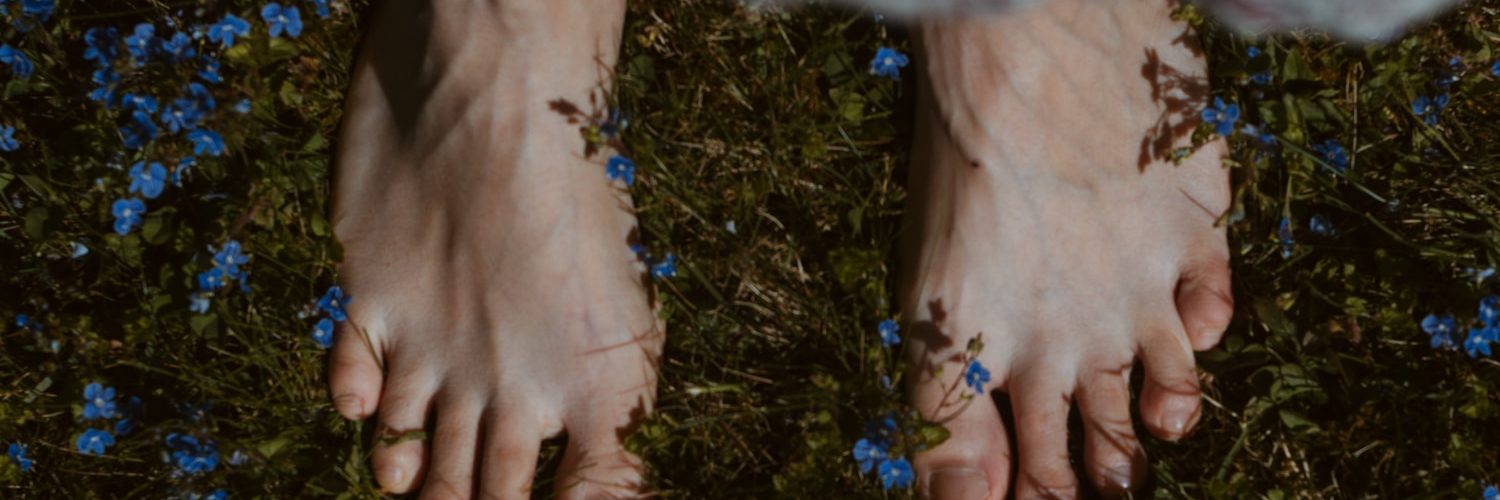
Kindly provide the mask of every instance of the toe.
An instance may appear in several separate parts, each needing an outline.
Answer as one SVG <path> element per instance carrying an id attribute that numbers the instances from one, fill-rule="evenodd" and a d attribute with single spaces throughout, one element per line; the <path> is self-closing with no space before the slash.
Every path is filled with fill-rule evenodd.
<path id="1" fill-rule="evenodd" d="M 425 374 L 405 371 L 393 365 L 391 383 L 386 385 L 379 411 L 380 424 L 371 458 L 377 481 L 386 492 L 405 493 L 412 490 L 419 482 L 426 469 L 425 462 L 428 439 L 403 438 L 413 432 L 423 431 L 430 409 L 432 388 Z"/>
<path id="2" fill-rule="evenodd" d="M 913 458 L 920 489 L 929 498 L 936 500 L 971 500 L 1004 498 L 1011 473 L 1012 453 L 1003 421 L 989 390 L 965 402 L 956 402 L 959 393 L 951 393 L 941 379 L 933 378 L 922 372 L 913 372 L 920 380 L 912 386 L 911 399 L 926 419 L 942 423 L 950 433 L 950 437 L 936 448 L 917 454 Z M 966 385 L 957 391 L 972 391 Z M 994 385 L 1003 385 L 998 380 Z"/>
<path id="3" fill-rule="evenodd" d="M 353 326 L 351 322 L 345 322 L 337 327 L 337 340 L 332 352 L 329 378 L 330 390 L 335 407 L 340 414 L 351 420 L 363 420 L 372 414 L 377 407 L 382 389 L 383 374 L 375 355 L 376 351 L 364 333 Z"/>
<path id="4" fill-rule="evenodd" d="M 1011 401 L 1015 412 L 1019 465 L 1015 491 L 1017 498 L 1076 498 L 1078 494 L 1078 483 L 1069 461 L 1067 427 L 1070 394 L 1067 385 L 1074 379 L 1066 373 L 1059 374 L 1052 363 L 1042 362 L 1020 372 L 1014 379 Z"/>
<path id="5" fill-rule="evenodd" d="M 1140 411 L 1144 424 L 1157 437 L 1172 441 L 1179 439 L 1189 433 L 1200 416 L 1200 395 L 1194 359 L 1185 334 L 1180 329 L 1169 326 L 1152 331 L 1141 342 L 1138 353 L 1146 372 L 1140 400 Z"/>
<path id="6" fill-rule="evenodd" d="M 499 409 L 491 409 L 485 419 L 486 434 L 481 458 L 482 466 L 480 485 L 480 498 L 506 500 L 530 498 L 532 485 L 542 438 L 541 427 L 534 418 L 522 413 L 509 413 Z"/>
<path id="7" fill-rule="evenodd" d="M 1226 259 L 1220 254 L 1194 260 L 1182 273 L 1176 291 L 1176 306 L 1184 328 L 1194 350 L 1203 351 L 1216 345 L 1231 320 L 1234 308 L 1230 283 L 1230 269 Z"/>
<path id="8" fill-rule="evenodd" d="M 453 500 L 470 498 L 474 487 L 474 473 L 475 457 L 478 446 L 478 428 L 480 417 L 479 405 L 466 402 L 454 401 L 438 405 L 435 430 L 432 439 L 432 450 L 429 469 L 422 485 L 421 500 Z"/>
<path id="9" fill-rule="evenodd" d="M 1144 453 L 1135 436 L 1131 419 L 1128 380 L 1129 367 L 1102 366 L 1086 370 L 1080 378 L 1075 395 L 1085 431 L 1085 461 L 1090 480 L 1099 492 L 1110 497 L 1122 496 L 1141 484 L 1146 470 Z"/>

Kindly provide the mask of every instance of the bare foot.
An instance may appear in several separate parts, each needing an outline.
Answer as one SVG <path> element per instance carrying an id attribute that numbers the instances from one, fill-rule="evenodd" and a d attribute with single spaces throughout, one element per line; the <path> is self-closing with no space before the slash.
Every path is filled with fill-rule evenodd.
<path id="1" fill-rule="evenodd" d="M 333 353 L 331 388 L 337 409 L 351 420 L 376 416 L 383 437 L 427 429 L 429 438 L 376 445 L 372 460 L 377 480 L 389 492 L 421 491 L 422 498 L 529 498 L 540 441 L 565 431 L 570 438 L 555 488 L 562 498 L 630 496 L 641 492 L 640 460 L 623 450 L 621 439 L 651 408 L 655 384 L 653 363 L 662 341 L 638 265 L 627 241 L 636 223 L 628 193 L 606 179 L 603 157 L 584 158 L 581 134 L 547 104 L 557 98 L 585 104 L 614 66 L 624 10 L 622 0 L 551 0 L 483 2 L 382 2 L 372 22 L 354 74 L 338 150 L 335 230 L 346 251 L 340 275 L 353 300 Z"/>
<path id="2" fill-rule="evenodd" d="M 1090 481 L 1105 494 L 1120 494 L 1140 484 L 1146 472 L 1144 454 L 1131 425 L 1129 371 L 1138 357 L 1147 372 L 1139 403 L 1144 426 L 1161 439 L 1176 440 L 1190 431 L 1201 414 L 1193 350 L 1213 347 L 1232 315 L 1225 233 L 1214 221 L 1231 202 L 1221 140 L 1209 144 L 1176 166 L 1164 160 L 1173 147 L 1185 145 L 1207 98 L 1206 66 L 1187 27 L 1168 18 L 1171 7 L 1163 0 L 1052 0 L 1007 16 L 924 21 L 920 33 L 925 59 L 922 113 L 914 164 L 902 293 L 904 317 L 913 323 L 911 399 L 927 417 L 948 423 L 952 439 L 915 459 L 924 492 L 941 499 L 1003 498 L 1012 487 L 1018 497 L 1075 496 L 1079 490 L 1066 445 L 1069 403 L 1077 403 L 1085 428 L 1084 464 Z M 997 409 L 986 396 L 955 404 L 954 380 L 965 371 L 958 358 L 969 340 L 981 333 L 985 348 L 977 359 L 994 374 L 983 389 L 1007 392 L 1015 413 L 1015 455 Z"/>

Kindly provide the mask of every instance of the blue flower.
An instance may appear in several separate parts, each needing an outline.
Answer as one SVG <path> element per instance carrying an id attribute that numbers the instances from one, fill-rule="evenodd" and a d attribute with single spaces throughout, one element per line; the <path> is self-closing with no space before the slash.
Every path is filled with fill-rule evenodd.
<path id="1" fill-rule="evenodd" d="M 92 60 L 103 66 L 118 58 L 119 54 L 118 44 L 120 40 L 119 31 L 113 27 L 100 28 L 96 27 L 87 30 L 84 35 L 84 41 L 87 47 L 83 56 L 85 60 Z"/>
<path id="2" fill-rule="evenodd" d="M 899 326 L 894 320 L 886 319 L 881 322 L 878 326 L 879 334 L 883 344 L 886 346 L 893 346 L 899 344 L 901 340 L 899 336 Z"/>
<path id="3" fill-rule="evenodd" d="M 174 433 L 170 433 L 165 439 L 166 445 L 172 452 L 172 461 L 176 467 L 178 474 L 198 474 L 210 472 L 216 469 L 219 462 L 219 454 L 216 444 L 211 440 L 206 439 L 201 442 L 193 436 Z"/>
<path id="4" fill-rule="evenodd" d="M 1350 161 L 1348 153 L 1342 145 L 1337 140 L 1329 139 L 1320 144 L 1313 146 L 1313 149 L 1324 163 L 1341 173 L 1346 172 Z"/>
<path id="5" fill-rule="evenodd" d="M 12 152 L 18 150 L 20 145 L 15 139 L 14 136 L 15 131 L 14 127 L 7 125 L 0 125 L 0 151 Z"/>
<path id="6" fill-rule="evenodd" d="M 1487 357 L 1491 355 L 1491 350 L 1490 346 L 1491 338 L 1500 334 L 1490 332 L 1491 328 L 1475 328 L 1470 330 L 1469 334 L 1463 345 L 1463 347 L 1469 357 L 1474 358 L 1481 354 Z"/>
<path id="7" fill-rule="evenodd" d="M 1464 271 L 1465 275 L 1477 282 L 1482 282 L 1487 280 L 1496 274 L 1496 270 L 1494 267 L 1484 268 L 1467 267 Z"/>
<path id="8" fill-rule="evenodd" d="M 160 47 L 162 53 L 172 62 L 179 62 L 191 59 L 196 55 L 196 51 L 191 47 L 191 40 L 185 33 L 178 32 L 162 43 Z"/>
<path id="9" fill-rule="evenodd" d="M 333 343 L 334 323 L 330 318 L 322 318 L 315 326 L 311 335 L 313 340 L 321 347 L 325 349 L 332 347 Z"/>
<path id="10" fill-rule="evenodd" d="M 328 0 L 312 0 L 315 5 L 315 11 L 320 18 L 327 18 L 330 14 L 329 5 Z"/>
<path id="11" fill-rule="evenodd" d="M 129 119 L 120 129 L 124 146 L 128 149 L 139 149 L 143 147 L 157 136 L 159 132 L 150 115 L 142 110 L 132 112 Z"/>
<path id="12" fill-rule="evenodd" d="M 188 139 L 194 146 L 194 155 L 201 155 L 206 154 L 217 157 L 222 155 L 225 149 L 225 145 L 221 136 L 216 132 L 206 129 L 197 129 L 188 133 Z"/>
<path id="13" fill-rule="evenodd" d="M 864 474 L 875 468 L 885 461 L 888 456 L 888 446 L 885 441 L 879 440 L 871 441 L 870 439 L 862 438 L 855 443 L 853 450 L 853 457 L 859 465 L 861 474 Z"/>
<path id="14" fill-rule="evenodd" d="M 22 472 L 29 472 L 33 470 L 34 466 L 34 461 L 26 457 L 27 447 L 18 443 L 11 443 L 8 448 L 8 454 L 10 459 L 19 467 Z"/>
<path id="15" fill-rule="evenodd" d="M 210 41 L 218 41 L 224 49 L 234 46 L 236 36 L 247 36 L 250 30 L 250 27 L 248 22 L 232 14 L 226 14 L 224 18 L 211 26 L 208 30 L 208 37 Z"/>
<path id="16" fill-rule="evenodd" d="M 1220 97 L 1215 97 L 1212 105 L 1201 112 L 1201 117 L 1204 123 L 1214 127 L 1218 136 L 1229 137 L 1234 131 L 1234 126 L 1240 117 L 1240 111 L 1237 104 L 1226 104 Z"/>
<path id="17" fill-rule="evenodd" d="M 1315 214 L 1309 221 L 1309 229 L 1315 234 L 1326 236 L 1333 234 L 1333 227 L 1326 217 L 1320 214 Z"/>
<path id="18" fill-rule="evenodd" d="M 125 436 L 130 434 L 140 427 L 140 421 L 142 402 L 140 398 L 132 395 L 127 401 L 124 409 L 121 413 L 122 419 L 116 422 L 115 429 L 115 435 Z"/>
<path id="19" fill-rule="evenodd" d="M 231 276 L 237 278 L 240 274 L 239 266 L 248 263 L 248 256 L 244 255 L 242 251 L 241 244 L 236 240 L 231 240 L 214 254 L 212 261 L 215 266 L 223 269 Z"/>
<path id="20" fill-rule="evenodd" d="M 1248 58 L 1253 59 L 1260 57 L 1263 53 L 1262 49 L 1256 46 L 1249 46 L 1247 49 L 1247 54 Z"/>
<path id="21" fill-rule="evenodd" d="M 213 111 L 216 107 L 216 103 L 209 89 L 200 83 L 193 82 L 188 84 L 187 88 L 190 96 L 196 103 L 199 111 Z"/>
<path id="22" fill-rule="evenodd" d="M 1449 95 L 1445 93 L 1434 96 L 1423 95 L 1416 98 L 1413 102 L 1411 107 L 1413 112 L 1426 124 L 1430 126 L 1435 126 L 1438 122 L 1439 115 L 1449 102 Z"/>
<path id="23" fill-rule="evenodd" d="M 1478 316 L 1480 320 L 1485 326 L 1490 327 L 1500 326 L 1500 296 L 1490 295 L 1483 298 L 1480 302 Z"/>
<path id="24" fill-rule="evenodd" d="M 966 369 L 964 374 L 965 384 L 974 389 L 976 393 L 983 394 L 984 385 L 990 380 L 990 373 L 978 360 L 971 360 Z"/>
<path id="25" fill-rule="evenodd" d="M 181 187 L 184 177 L 189 174 L 192 167 L 196 165 L 196 158 L 190 155 L 182 158 L 173 170 L 171 174 L 171 180 L 172 184 Z"/>
<path id="26" fill-rule="evenodd" d="M 76 447 L 77 451 L 83 454 L 90 454 L 102 456 L 106 451 L 107 447 L 114 445 L 115 441 L 114 437 L 106 431 L 89 428 L 76 440 Z"/>
<path id="27" fill-rule="evenodd" d="M 903 488 L 907 487 L 912 483 L 914 476 L 911 464 L 904 457 L 892 460 L 888 460 L 882 463 L 879 468 L 880 477 L 884 488 L 888 490 L 894 488 Z"/>
<path id="28" fill-rule="evenodd" d="M 88 97 L 93 100 L 103 103 L 106 108 L 110 107 L 114 100 L 115 94 L 115 85 L 119 82 L 120 78 L 118 74 L 111 67 L 102 67 L 94 72 L 91 80 L 99 86 L 89 93 Z"/>
<path id="29" fill-rule="evenodd" d="M 1494 485 L 1488 485 L 1483 491 L 1482 495 L 1483 500 L 1500 500 L 1500 488 Z"/>
<path id="30" fill-rule="evenodd" d="M 1280 222 L 1278 230 L 1278 238 L 1281 249 L 1281 254 L 1284 259 L 1292 257 L 1295 244 L 1289 218 L 1283 217 Z"/>
<path id="31" fill-rule="evenodd" d="M 16 328 L 26 328 L 32 324 L 32 320 L 30 319 L 29 315 L 23 314 L 17 314 L 14 321 Z"/>
<path id="32" fill-rule="evenodd" d="M 1490 72 L 1493 76 L 1500 77 L 1500 60 L 1496 60 L 1492 65 L 1490 69 Z"/>
<path id="33" fill-rule="evenodd" d="M 142 200 L 134 198 L 128 199 L 117 199 L 112 205 L 112 213 L 115 218 L 113 227 L 116 233 L 123 236 L 127 234 L 135 227 L 142 223 L 142 216 L 146 210 L 146 206 Z"/>
<path id="34" fill-rule="evenodd" d="M 216 58 L 204 56 L 203 61 L 203 68 L 195 74 L 206 82 L 213 84 L 222 83 L 223 79 L 219 73 L 220 63 Z"/>
<path id="35" fill-rule="evenodd" d="M 612 109 L 607 119 L 598 125 L 600 135 L 606 139 L 614 139 L 618 137 L 620 133 L 628 127 L 629 123 L 629 117 L 624 114 L 618 109 Z"/>
<path id="36" fill-rule="evenodd" d="M 606 174 L 609 181 L 623 180 L 626 186 L 632 186 L 634 181 L 634 177 L 636 166 L 632 160 L 619 155 L 614 155 L 608 161 L 606 167 Z"/>
<path id="37" fill-rule="evenodd" d="M 171 133 L 178 133 L 179 131 L 195 129 L 203 117 L 196 102 L 190 99 L 180 98 L 165 107 L 161 114 L 161 119 Z"/>
<path id="38" fill-rule="evenodd" d="M 193 293 L 190 297 L 190 302 L 189 311 L 199 314 L 204 314 L 208 312 L 212 301 L 205 295 L 201 293 Z M 200 273 L 200 287 L 203 283 L 203 275 Z"/>
<path id="39" fill-rule="evenodd" d="M 34 64 L 23 52 L 6 44 L 0 44 L 0 61 L 10 66 L 11 73 L 22 79 L 28 79 L 34 72 Z"/>
<path id="40" fill-rule="evenodd" d="M 1430 344 L 1433 349 L 1455 347 L 1451 336 L 1459 329 L 1456 320 L 1450 313 L 1440 316 L 1435 314 L 1429 314 L 1421 321 L 1421 329 L 1431 336 Z"/>
<path id="41" fill-rule="evenodd" d="M 652 266 L 650 272 L 653 278 L 663 279 L 675 277 L 677 275 L 676 260 L 675 255 L 668 253 L 663 259 Z"/>
<path id="42" fill-rule="evenodd" d="M 216 267 L 198 274 L 197 278 L 199 289 L 208 292 L 216 291 L 228 286 L 233 278 L 221 268 Z"/>
<path id="43" fill-rule="evenodd" d="M 83 419 L 89 420 L 113 418 L 116 412 L 115 391 L 114 387 L 105 387 L 96 382 L 86 385 L 84 393 Z"/>
<path id="44" fill-rule="evenodd" d="M 83 243 L 76 241 L 70 243 L 70 257 L 74 259 L 78 259 L 87 255 L 91 250 Z"/>
<path id="45" fill-rule="evenodd" d="M 278 3 L 272 2 L 264 6 L 261 11 L 262 18 L 268 24 L 270 37 L 278 37 L 284 32 L 291 37 L 296 37 L 300 35 L 303 26 L 298 10 L 293 6 L 283 6 Z"/>
<path id="46" fill-rule="evenodd" d="M 23 13 L 34 18 L 39 22 L 47 20 L 52 14 L 55 7 L 55 0 L 22 0 L 21 4 Z"/>
<path id="47" fill-rule="evenodd" d="M 1251 82 L 1262 86 L 1271 84 L 1272 74 L 1268 71 L 1262 71 L 1251 75 L 1250 78 Z"/>
<path id="48" fill-rule="evenodd" d="M 129 175 L 131 182 L 127 192 L 134 193 L 139 193 L 147 199 L 156 199 L 164 189 L 167 178 L 166 169 L 158 162 L 152 162 L 148 164 L 143 161 L 135 163 L 129 170 Z"/>
<path id="49" fill-rule="evenodd" d="M 126 93 L 121 96 L 121 106 L 122 110 L 127 111 L 141 110 L 147 113 L 155 113 L 158 109 L 158 103 L 156 99 L 150 96 L 130 93 Z"/>
<path id="50" fill-rule="evenodd" d="M 908 57 L 895 49 L 887 47 L 879 47 L 875 55 L 871 60 L 869 70 L 870 74 L 889 78 L 896 80 L 900 80 L 900 70 L 908 65 Z"/>
<path id="51" fill-rule="evenodd" d="M 245 98 L 235 104 L 234 109 L 237 113 L 244 114 L 251 112 L 251 102 L 249 98 Z"/>
<path id="52" fill-rule="evenodd" d="M 125 38 L 126 47 L 128 52 L 134 60 L 135 67 L 143 66 L 149 59 L 157 42 L 154 38 L 154 26 L 150 23 L 140 23 L 134 27 L 133 34 Z"/>
<path id="53" fill-rule="evenodd" d="M 345 295 L 341 287 L 335 285 L 329 288 L 321 298 L 317 302 L 317 307 L 328 314 L 335 321 L 344 321 L 348 318 L 344 307 L 352 300 L 352 295 Z"/>

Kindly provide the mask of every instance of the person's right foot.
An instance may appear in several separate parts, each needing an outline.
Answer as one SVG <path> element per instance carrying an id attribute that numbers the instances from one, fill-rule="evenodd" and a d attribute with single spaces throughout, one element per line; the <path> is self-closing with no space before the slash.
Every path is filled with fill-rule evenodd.
<path id="1" fill-rule="evenodd" d="M 917 476 L 925 494 L 938 499 L 1002 499 L 1013 486 L 1017 498 L 1077 495 L 1078 485 L 1067 449 L 1069 403 L 1076 402 L 1085 426 L 1084 467 L 1092 483 L 1106 494 L 1119 494 L 1140 484 L 1146 472 L 1144 455 L 1132 428 L 1129 371 L 1138 356 L 1147 370 L 1139 403 L 1144 425 L 1160 438 L 1175 440 L 1189 432 L 1200 416 L 1198 381 L 1191 351 L 1214 346 L 1232 315 L 1226 235 L 1214 222 L 1231 202 L 1222 140 L 1212 142 L 1176 166 L 1161 160 L 1172 147 L 1185 145 L 1207 99 L 1206 66 L 1186 25 L 1170 20 L 1168 1 L 1051 0 L 1004 16 L 923 22 L 920 33 L 924 61 L 918 144 L 914 154 L 902 293 L 903 318 L 912 323 L 910 400 L 926 417 L 946 423 L 952 434 L 946 443 L 916 457 Z M 959 357 L 970 339 L 981 334 L 985 347 L 977 359 L 993 373 L 983 396 L 956 405 L 965 369 Z M 1015 413 L 1015 455 L 998 411 L 987 395 L 992 389 L 1007 392 Z"/>
<path id="2" fill-rule="evenodd" d="M 616 56 L 624 10 L 623 0 L 496 1 L 492 2 L 383 1 L 367 34 L 349 93 L 338 152 L 334 229 L 345 250 L 340 277 L 353 299 L 332 356 L 331 389 L 337 410 L 350 419 L 379 418 L 380 438 L 428 428 L 430 439 L 375 445 L 372 461 L 379 485 L 392 493 L 421 489 L 422 498 L 529 498 L 540 441 L 565 430 L 570 439 L 554 488 L 564 498 L 632 496 L 643 491 L 639 460 L 622 449 L 622 438 L 652 407 L 661 330 L 650 306 L 642 272 L 627 242 L 636 222 L 628 193 L 606 179 L 602 157 L 585 158 L 578 128 L 548 106 L 560 97 L 588 107 L 590 94 L 607 81 Z"/>

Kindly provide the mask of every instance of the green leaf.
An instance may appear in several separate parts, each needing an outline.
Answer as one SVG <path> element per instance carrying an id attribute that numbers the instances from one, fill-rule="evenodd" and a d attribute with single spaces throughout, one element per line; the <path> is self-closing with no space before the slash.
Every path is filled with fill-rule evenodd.
<path id="1" fill-rule="evenodd" d="M 214 338 L 218 337 L 219 321 L 216 314 L 204 314 L 202 315 L 194 315 L 189 321 L 191 329 L 194 333 L 204 338 Z"/>
<path id="2" fill-rule="evenodd" d="M 50 212 L 44 207 L 38 206 L 33 208 L 27 213 L 25 224 L 25 230 L 28 236 L 35 240 L 40 240 L 44 239 L 48 231 L 48 224 L 50 217 Z"/>

